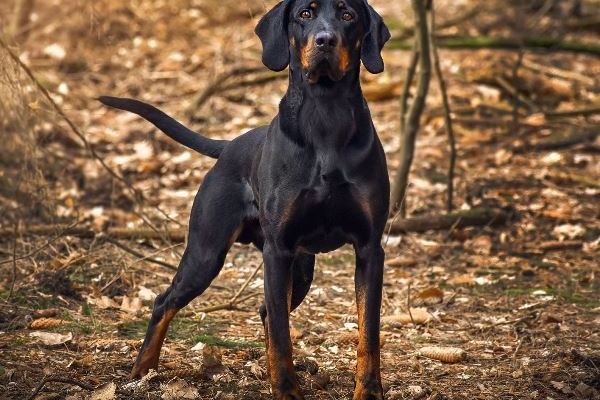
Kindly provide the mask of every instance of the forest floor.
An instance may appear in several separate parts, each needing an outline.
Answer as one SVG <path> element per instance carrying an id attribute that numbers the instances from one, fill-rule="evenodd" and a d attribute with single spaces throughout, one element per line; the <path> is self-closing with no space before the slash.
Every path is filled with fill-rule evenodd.
<path id="1" fill-rule="evenodd" d="M 253 26 L 272 2 L 171 0 L 165 1 L 70 0 L 38 3 L 18 53 L 63 111 L 82 132 L 109 169 L 125 177 L 144 197 L 143 201 L 102 166 L 20 68 L 0 48 L 0 137 L 3 143 L 0 160 L 0 399 L 26 399 L 38 388 L 35 399 L 173 399 L 177 398 L 268 399 L 263 330 L 257 310 L 262 300 L 262 285 L 261 255 L 252 247 L 234 244 L 215 283 L 173 321 L 164 346 L 158 372 L 142 382 L 131 382 L 127 377 L 142 340 L 154 297 L 168 287 L 184 245 L 167 233 L 185 228 L 194 194 L 214 161 L 185 150 L 133 115 L 104 108 L 93 98 L 103 94 L 135 97 L 151 102 L 208 136 L 230 139 L 273 118 L 287 80 L 263 68 Z M 600 56 L 578 52 L 525 49 L 519 66 L 517 52 L 497 49 L 441 50 L 442 67 L 447 80 L 458 145 L 455 208 L 485 207 L 504 210 L 512 217 L 504 224 L 385 236 L 386 259 L 382 333 L 382 372 L 387 399 L 600 399 L 600 137 Z M 296 365 L 308 399 L 350 399 L 352 394 L 357 336 L 353 250 L 348 247 L 318 257 L 314 283 L 308 297 L 291 318 Z M 570 16 L 566 0 L 550 11 L 514 2 L 474 0 L 436 2 L 440 23 L 467 14 L 468 18 L 439 32 L 444 35 L 508 37 L 551 36 L 592 44 L 600 41 L 598 27 L 580 22 L 600 13 L 598 1 L 583 1 L 583 17 Z M 407 201 L 409 216 L 444 214 L 448 151 L 439 91 L 433 81 L 418 141 Z M 386 73 L 361 77 L 374 120 L 387 154 L 390 173 L 394 177 L 399 151 L 399 96 L 410 52 L 385 49 Z M 409 3 L 372 0 L 398 38 L 412 21 Z M 449 364 L 426 357 L 419 351 L 426 346 L 456 347 L 466 351 L 464 360 Z M 235 310 L 211 311 L 206 308 L 228 302 L 251 276 Z M 13 1 L 0 3 L 0 16 L 11 16 Z M 123 235 L 85 235 L 80 231 L 101 232 L 117 228 Z M 243 72 L 227 77 L 221 73 L 242 68 Z M 137 239 L 133 231 L 154 232 Z M 406 320 L 409 304 L 415 321 Z M 163 260 L 166 266 L 151 262 L 147 257 Z"/>

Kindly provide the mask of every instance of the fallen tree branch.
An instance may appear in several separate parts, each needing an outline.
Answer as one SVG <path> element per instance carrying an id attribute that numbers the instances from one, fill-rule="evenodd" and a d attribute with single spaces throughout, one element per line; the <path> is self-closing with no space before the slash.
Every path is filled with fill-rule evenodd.
<path id="1" fill-rule="evenodd" d="M 162 239 L 166 236 L 171 241 L 183 243 L 185 241 L 186 229 L 176 229 L 171 231 L 159 232 L 146 228 L 116 228 L 109 228 L 102 233 L 116 239 Z M 101 233 L 88 228 L 67 227 L 58 227 L 54 225 L 35 225 L 24 228 L 17 234 L 34 236 L 47 235 L 53 234 L 58 231 L 64 236 L 73 236 L 91 239 L 95 237 Z M 0 230 L 0 239 L 10 237 L 14 234 L 12 229 Z"/>
<path id="2" fill-rule="evenodd" d="M 573 146 L 579 144 L 593 141 L 596 137 L 600 135 L 600 128 L 592 129 L 585 132 L 576 134 L 559 140 L 547 140 L 534 143 L 529 143 L 519 146 L 513 147 L 511 151 L 515 154 L 522 154 L 528 152 L 532 152 L 554 150 Z"/>
<path id="3" fill-rule="evenodd" d="M 396 234 L 412 232 L 425 232 L 431 230 L 447 230 L 453 228 L 461 228 L 473 226 L 491 226 L 503 224 L 510 219 L 510 214 L 502 210 L 483 208 L 475 208 L 470 210 L 456 212 L 445 215 L 423 216 L 399 219 L 387 226 L 391 234 Z"/>
<path id="4" fill-rule="evenodd" d="M 28 400 L 34 399 L 47 383 L 52 382 L 56 382 L 74 385 L 82 388 L 89 391 L 93 391 L 95 388 L 91 385 L 78 380 L 73 378 L 56 375 L 50 375 L 43 378 L 39 384 L 28 398 Z"/>
<path id="5" fill-rule="evenodd" d="M 570 117 L 587 116 L 596 114 L 600 114 L 600 106 L 594 106 L 590 107 L 576 109 L 560 111 L 550 111 L 543 113 L 547 117 Z"/>
<path id="6" fill-rule="evenodd" d="M 513 38 L 500 38 L 484 36 L 438 36 L 438 47 L 450 49 L 480 49 L 485 48 L 496 49 L 519 50 L 520 48 L 535 49 L 544 49 L 556 51 L 564 51 L 596 55 L 600 55 L 600 45 L 591 43 L 585 43 L 574 41 L 566 41 L 558 38 L 546 37 L 542 36 L 525 38 L 522 42 Z M 400 40 L 392 40 L 387 49 L 408 49 L 412 48 L 412 44 L 408 42 Z"/>
<path id="7" fill-rule="evenodd" d="M 539 64 L 533 61 L 523 59 L 522 62 L 523 67 L 535 72 L 540 72 L 550 76 L 566 80 L 572 80 L 588 85 L 594 85 L 596 80 L 580 73 L 573 71 L 569 71 L 561 69 L 556 67 Z"/>

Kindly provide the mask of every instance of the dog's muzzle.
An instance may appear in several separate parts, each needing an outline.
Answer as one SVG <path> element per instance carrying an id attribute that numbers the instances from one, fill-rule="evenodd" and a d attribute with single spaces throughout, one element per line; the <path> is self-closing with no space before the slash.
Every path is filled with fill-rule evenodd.
<path id="1" fill-rule="evenodd" d="M 301 59 L 305 74 L 309 83 L 314 84 L 318 82 L 322 77 L 326 77 L 335 82 L 341 80 L 347 70 L 349 59 L 348 51 L 341 45 L 336 33 L 329 31 L 322 31 L 310 38 L 307 44 L 302 50 Z"/>

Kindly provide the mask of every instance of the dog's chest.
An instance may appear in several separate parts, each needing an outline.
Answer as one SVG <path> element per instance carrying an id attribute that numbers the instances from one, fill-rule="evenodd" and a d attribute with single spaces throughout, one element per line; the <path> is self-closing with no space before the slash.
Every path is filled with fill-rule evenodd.
<path id="1" fill-rule="evenodd" d="M 347 243 L 354 243 L 359 242 L 369 229 L 368 219 L 357 195 L 359 191 L 357 187 L 346 178 L 340 170 L 334 170 L 322 177 L 320 181 L 306 186 L 301 190 L 284 214 L 282 236 L 286 245 L 290 247 L 298 247 L 305 251 L 312 253 L 328 252 L 338 248 Z"/>

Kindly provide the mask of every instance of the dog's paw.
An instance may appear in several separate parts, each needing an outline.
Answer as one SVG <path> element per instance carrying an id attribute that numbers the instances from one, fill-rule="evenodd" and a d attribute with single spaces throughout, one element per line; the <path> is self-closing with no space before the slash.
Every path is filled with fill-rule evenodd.
<path id="1" fill-rule="evenodd" d="M 281 393 L 273 397 L 277 400 L 304 400 L 304 396 L 297 390 L 293 390 L 285 393 Z"/>
<path id="2" fill-rule="evenodd" d="M 384 400 L 384 398 L 382 394 L 360 394 L 357 398 L 356 394 L 353 399 L 354 400 Z"/>
<path id="3" fill-rule="evenodd" d="M 353 400 L 384 400 L 383 392 L 380 384 L 375 382 L 365 387 L 360 387 L 360 386 L 355 389 Z"/>
<path id="4" fill-rule="evenodd" d="M 280 398 L 282 400 L 304 400 L 304 397 L 300 395 L 296 394 L 287 394 Z"/>

